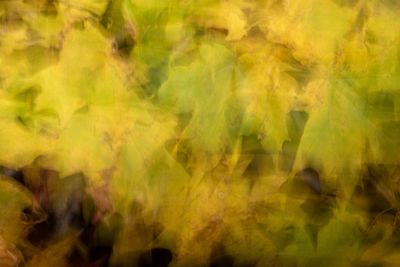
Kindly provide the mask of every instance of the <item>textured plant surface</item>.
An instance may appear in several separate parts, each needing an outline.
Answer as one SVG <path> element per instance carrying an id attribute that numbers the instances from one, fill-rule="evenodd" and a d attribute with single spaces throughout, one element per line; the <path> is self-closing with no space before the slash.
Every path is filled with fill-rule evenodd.
<path id="1" fill-rule="evenodd" d="M 167 266 L 188 267 L 217 266 L 356 266 L 399 266 L 400 258 L 400 106 L 400 3 L 395 0 L 58 0 L 2 0 L 0 4 L 0 188 L 0 266 L 54 267 L 81 266 Z"/>

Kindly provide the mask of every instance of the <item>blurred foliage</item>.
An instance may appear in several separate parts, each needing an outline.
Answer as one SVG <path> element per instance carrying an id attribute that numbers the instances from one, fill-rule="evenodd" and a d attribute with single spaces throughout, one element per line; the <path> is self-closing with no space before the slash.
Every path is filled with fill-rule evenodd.
<path id="1" fill-rule="evenodd" d="M 400 224 L 397 216 L 400 202 L 400 4 L 392 0 L 28 0 L 2 0 L 0 7 L 0 266 L 255 266 L 356 266 L 399 266 Z"/>

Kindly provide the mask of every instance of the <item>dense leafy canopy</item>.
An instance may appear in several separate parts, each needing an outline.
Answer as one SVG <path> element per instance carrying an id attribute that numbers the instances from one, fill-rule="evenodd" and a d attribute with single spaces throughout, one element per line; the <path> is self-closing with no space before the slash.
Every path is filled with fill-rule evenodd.
<path id="1" fill-rule="evenodd" d="M 0 266 L 90 266 L 104 266 L 107 262 L 111 266 L 149 266 L 162 258 L 174 266 L 292 266 L 398 266 L 400 189 L 400 4 L 389 0 L 261 0 L 197 0 L 7 0 L 0 3 L 0 163 L 3 173 L 0 179 Z M 98 249 L 107 256 L 96 257 Z"/>

